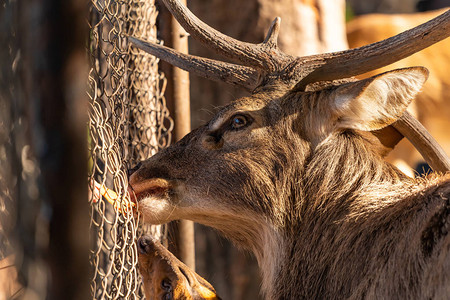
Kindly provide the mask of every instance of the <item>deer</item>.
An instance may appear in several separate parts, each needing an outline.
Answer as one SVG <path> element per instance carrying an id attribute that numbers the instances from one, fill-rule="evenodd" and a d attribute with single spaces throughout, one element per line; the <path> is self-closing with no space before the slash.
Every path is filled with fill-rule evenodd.
<path id="1" fill-rule="evenodd" d="M 446 39 L 426 49 L 399 61 L 390 66 L 371 71 L 357 78 L 365 78 L 379 73 L 387 71 L 391 68 L 401 68 L 420 64 L 425 65 L 430 72 L 430 76 L 415 100 L 408 109 L 427 129 L 439 143 L 447 153 L 450 153 L 450 142 L 446 130 L 450 125 L 450 98 L 446 91 L 450 86 L 450 79 L 447 70 L 447 63 L 450 59 L 450 39 Z M 359 16 L 347 23 L 347 39 L 350 48 L 354 48 L 382 40 L 425 22 L 445 12 L 448 8 L 431 11 L 406 14 L 370 14 Z M 408 175 L 415 176 L 413 171 L 423 160 L 411 144 L 403 140 L 387 158 Z"/>
<path id="2" fill-rule="evenodd" d="M 16 265 L 16 257 L 13 253 L 5 257 L 2 255 L 0 261 L 0 299 L 18 299 L 24 296 L 24 290 L 22 285 L 19 280 L 18 269 Z"/>
<path id="3" fill-rule="evenodd" d="M 358 81 L 354 76 L 396 61 L 447 37 L 450 33 L 450 11 L 416 28 L 381 42 L 350 50 L 302 57 L 294 57 L 280 51 L 277 46 L 280 18 L 275 19 L 262 43 L 254 44 L 238 41 L 215 30 L 201 21 L 177 0 L 163 0 L 165 4 L 176 19 L 193 38 L 237 63 L 222 62 L 180 53 L 164 46 L 129 37 L 134 45 L 176 66 L 206 78 L 241 86 L 250 92 L 249 96 L 238 99 L 220 109 L 208 123 L 194 130 L 179 141 L 139 164 L 129 172 L 129 190 L 145 223 L 160 224 L 179 219 L 188 219 L 214 228 L 239 247 L 254 253 L 262 274 L 261 293 L 268 299 L 376 298 L 439 299 L 447 298 L 450 293 L 450 237 L 448 233 L 450 221 L 450 188 L 449 161 L 436 143 L 406 110 L 428 77 L 428 71 L 423 67 L 412 67 L 393 70 Z M 436 173 L 430 177 L 410 178 L 383 159 L 403 136 L 407 137 L 428 161 Z"/>
<path id="4" fill-rule="evenodd" d="M 138 239 L 138 265 L 139 271 L 142 277 L 143 288 L 146 299 L 164 299 L 187 300 L 220 300 L 220 298 L 211 284 L 183 263 L 178 259 L 156 239 L 150 235 L 144 235 Z"/>

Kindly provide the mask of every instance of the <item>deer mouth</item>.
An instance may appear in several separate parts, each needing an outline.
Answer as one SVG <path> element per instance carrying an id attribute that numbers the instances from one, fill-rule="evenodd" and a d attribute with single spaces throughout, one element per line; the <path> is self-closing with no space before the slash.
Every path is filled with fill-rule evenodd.
<path id="1" fill-rule="evenodd" d="M 130 196 L 131 200 L 137 203 L 143 199 L 148 197 L 157 198 L 163 198 L 167 197 L 170 190 L 172 186 L 168 180 L 160 178 L 152 178 L 154 179 L 149 179 L 139 183 L 129 183 L 128 189 Z"/>

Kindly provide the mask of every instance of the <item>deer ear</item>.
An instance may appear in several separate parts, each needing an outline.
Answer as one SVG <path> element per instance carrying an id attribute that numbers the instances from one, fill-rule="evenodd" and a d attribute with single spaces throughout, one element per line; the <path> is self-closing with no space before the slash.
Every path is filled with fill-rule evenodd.
<path id="1" fill-rule="evenodd" d="M 399 69 L 380 74 L 370 78 L 346 84 L 337 88 L 333 97 L 335 113 L 338 116 L 337 127 L 369 131 L 381 129 L 395 122 L 404 112 L 412 100 L 420 90 L 422 86 L 428 77 L 428 69 L 421 67 L 410 67 L 412 68 Z"/>

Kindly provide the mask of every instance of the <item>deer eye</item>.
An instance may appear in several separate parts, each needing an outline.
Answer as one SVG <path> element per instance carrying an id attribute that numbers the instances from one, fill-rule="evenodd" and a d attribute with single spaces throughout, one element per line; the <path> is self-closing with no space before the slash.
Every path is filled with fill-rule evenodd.
<path id="1" fill-rule="evenodd" d="M 248 126 L 246 125 L 250 125 L 251 121 L 247 116 L 238 114 L 239 115 L 234 115 L 232 118 L 231 127 L 236 130 Z"/>

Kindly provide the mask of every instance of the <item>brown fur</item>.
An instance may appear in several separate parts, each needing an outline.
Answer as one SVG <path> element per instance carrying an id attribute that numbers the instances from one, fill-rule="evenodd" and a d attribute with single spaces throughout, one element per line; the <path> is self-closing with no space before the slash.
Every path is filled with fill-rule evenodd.
<path id="1" fill-rule="evenodd" d="M 220 300 L 211 284 L 197 274 L 180 261 L 156 240 L 149 236 L 143 236 L 138 240 L 139 258 L 139 270 L 141 274 L 145 295 L 147 299 L 159 299 L 163 300 L 167 299 L 184 300 Z"/>
<path id="2" fill-rule="evenodd" d="M 413 180 L 383 160 L 384 148 L 376 137 L 369 132 L 354 128 L 368 128 L 379 129 L 404 110 L 415 93 L 410 92 L 413 88 L 390 86 L 395 91 L 386 107 L 378 107 L 380 96 L 362 105 L 357 101 L 366 93 L 373 94 L 368 82 L 345 86 L 334 86 L 311 92 L 289 92 L 282 89 L 260 93 L 238 100 L 221 110 L 208 124 L 193 131 L 179 142 L 146 161 L 130 178 L 130 184 L 135 190 L 145 222 L 161 223 L 180 218 L 190 219 L 216 228 L 240 247 L 250 250 L 256 255 L 263 274 L 263 291 L 268 299 L 315 299 L 360 298 L 383 299 L 393 298 L 412 299 L 430 298 L 441 299 L 450 294 L 450 238 L 447 234 L 450 220 L 449 205 L 450 177 L 437 177 L 432 180 Z M 169 187 L 163 197 L 145 189 L 145 185 L 154 187 L 156 180 L 167 180 Z M 235 114 L 248 116 L 253 122 L 242 129 L 237 130 L 230 128 Z M 349 94 L 350 105 L 339 98 L 342 90 Z M 375 111 L 373 119 L 353 120 L 359 115 L 368 116 Z"/>
<path id="3" fill-rule="evenodd" d="M 18 271 L 16 265 L 16 260 L 15 255 L 12 254 L 0 260 L 0 299 L 20 299 L 23 297 L 24 293 L 23 287 L 21 283 L 18 278 Z"/>

